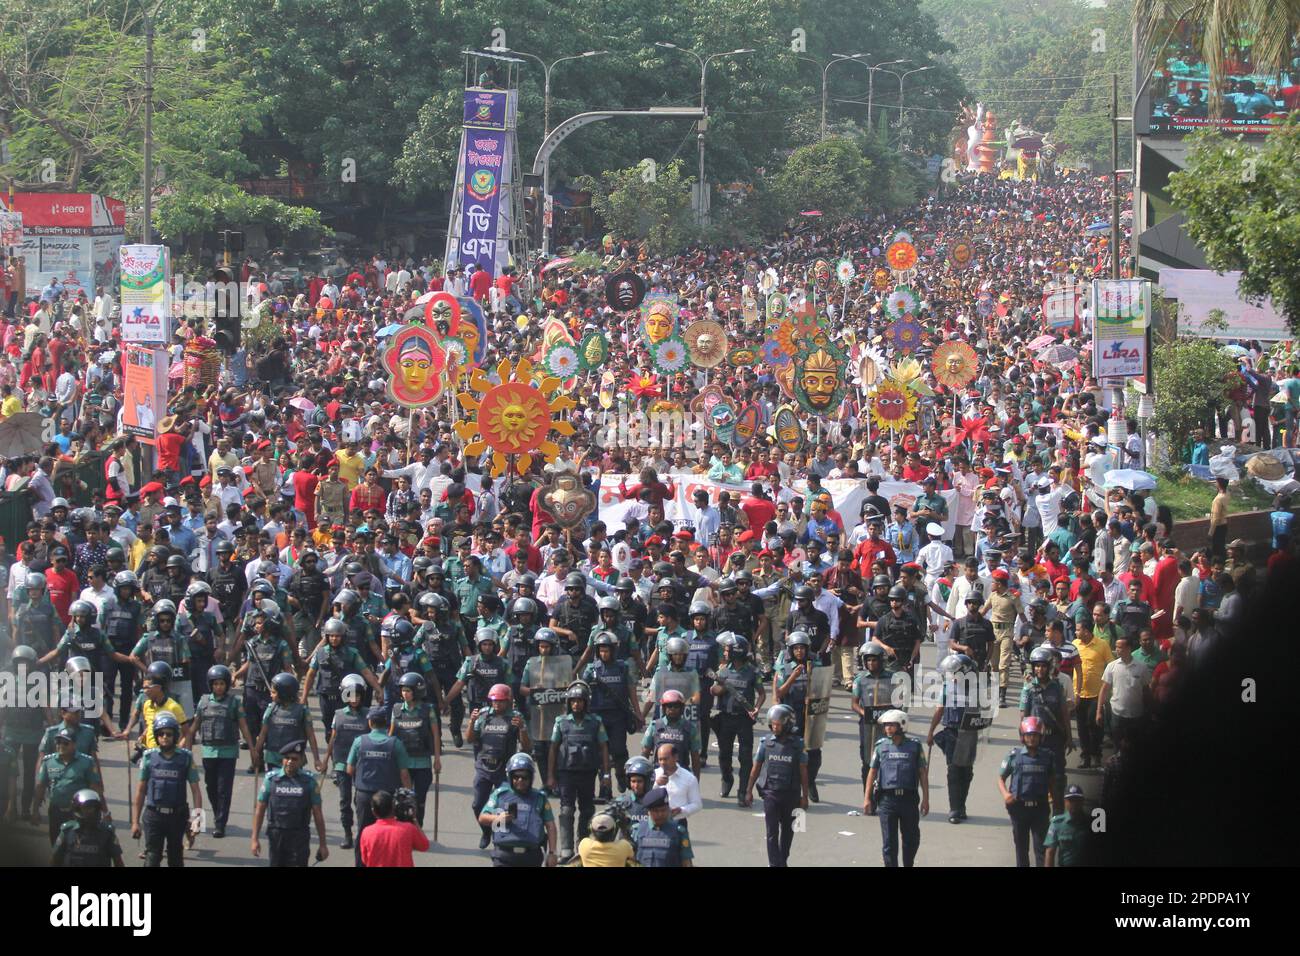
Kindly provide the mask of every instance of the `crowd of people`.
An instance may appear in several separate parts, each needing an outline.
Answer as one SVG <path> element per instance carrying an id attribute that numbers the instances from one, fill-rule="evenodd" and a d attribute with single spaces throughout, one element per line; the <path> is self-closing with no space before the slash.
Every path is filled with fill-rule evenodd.
<path id="1" fill-rule="evenodd" d="M 178 863 L 202 776 L 215 837 L 223 837 L 239 751 L 269 774 L 260 792 L 274 860 L 306 864 L 312 822 L 327 854 L 319 788 L 294 784 L 312 772 L 335 774 L 344 844 L 362 860 L 363 831 L 393 814 L 420 827 L 445 746 L 473 747 L 480 843 L 502 865 L 636 860 L 650 866 L 690 864 L 689 817 L 701 808 L 701 775 L 715 759 L 722 796 L 750 806 L 757 786 L 768 818 L 768 862 L 785 865 L 797 811 L 818 800 L 815 702 L 826 684 L 848 695 L 859 718 L 865 812 L 880 815 L 886 865 L 911 864 L 930 793 L 916 725 L 946 754 L 951 823 L 963 822 L 977 734 L 1020 682 L 1021 746 L 1002 766 L 1019 862 L 1078 863 L 1087 834 L 1077 770 L 1118 770 L 1120 753 L 1262 582 L 1244 541 L 1216 537 L 1186 554 L 1173 542 L 1174 518 L 1150 493 L 1107 487 L 1106 471 L 1146 467 L 1150 453 L 1131 411 L 1090 375 L 1088 317 L 1054 328 L 1043 317 L 1044 286 L 1108 274 L 1109 241 L 1085 228 L 1107 212 L 1106 182 L 1067 171 L 1048 184 L 965 175 L 904 212 L 788 232 L 757 248 L 700 248 L 659 260 L 614 241 L 601 268 L 470 271 L 377 254 L 339 279 L 309 275 L 297 289 L 247 263 L 242 276 L 276 328 L 264 347 L 234 356 L 220 384 L 174 387 L 152 446 L 122 429 L 123 351 L 109 293 L 77 299 L 53 287 L 17 309 L 0 330 L 0 418 L 34 409 L 58 423 L 42 455 L 3 462 L 4 488 L 28 492 L 33 512 L 26 539 L 0 552 L 6 666 L 87 668 L 103 677 L 108 706 L 88 735 L 75 700 L 58 713 L 4 710 L 0 800 L 9 818 L 33 817 L 46 797 L 60 860 L 102 818 L 102 787 L 94 761 L 95 733 L 139 739 L 144 750 L 131 824 L 145 833 L 149 864 Z M 555 322 L 575 341 L 595 331 L 610 345 L 605 366 L 577 377 L 560 459 L 619 516 L 560 523 L 539 491 L 559 466 L 536 460 L 525 474 L 490 477 L 490 454 L 466 457 L 450 400 L 411 413 L 388 398 L 380 332 L 435 289 L 478 300 L 487 315 L 484 370 L 534 355 Z M 771 270 L 781 295 L 807 296 L 843 351 L 844 400 L 817 419 L 784 390 L 765 326 L 760 281 Z M 652 363 L 640 312 L 619 312 L 604 298 L 608 272 L 634 269 L 651 292 L 676 293 L 675 327 L 711 318 L 754 360 L 662 373 Z M 698 419 L 672 444 L 611 426 L 622 410 L 685 409 L 708 386 L 758 415 L 752 441 L 721 441 Z M 935 642 L 948 681 L 988 675 L 997 701 L 949 695 L 937 713 L 884 695 L 916 667 L 923 643 Z M 915 359 L 916 419 L 898 430 L 873 424 L 861 360 L 876 356 L 878 372 Z M 970 344 L 979 360 L 967 386 L 939 384 L 929 356 L 954 339 Z M 905 348 L 891 335 L 885 300 L 899 281 L 915 290 L 919 339 Z M 1289 444 L 1300 379 L 1258 350 L 1250 371 L 1286 393 L 1279 412 Z M 882 286 L 872 281 L 900 231 L 914 242 L 920 261 Z M 1292 559 L 1289 500 L 1278 499 L 1270 572 Z M 814 261 L 852 261 L 855 278 L 815 289 Z M 791 449 L 774 426 L 779 408 L 792 407 L 805 440 Z M 197 320 L 177 319 L 175 357 L 202 328 Z M 100 453 L 104 479 L 86 488 L 77 468 Z M 848 486 L 864 490 L 855 514 L 836 506 Z M 952 261 L 948 250 L 968 242 L 970 264 Z M 699 482 L 684 505 L 677 484 Z M 617 382 L 607 405 L 597 386 Z"/>

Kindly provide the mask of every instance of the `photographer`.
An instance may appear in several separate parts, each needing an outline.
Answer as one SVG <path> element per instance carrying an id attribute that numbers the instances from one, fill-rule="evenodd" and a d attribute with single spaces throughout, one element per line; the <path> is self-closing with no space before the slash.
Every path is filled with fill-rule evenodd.
<path id="1" fill-rule="evenodd" d="M 371 797 L 371 807 L 375 820 L 360 836 L 360 851 L 363 865 L 367 867 L 414 867 L 412 851 L 429 851 L 430 841 L 415 823 L 416 807 L 413 791 L 400 789 L 395 796 L 385 791 L 378 791 Z"/>

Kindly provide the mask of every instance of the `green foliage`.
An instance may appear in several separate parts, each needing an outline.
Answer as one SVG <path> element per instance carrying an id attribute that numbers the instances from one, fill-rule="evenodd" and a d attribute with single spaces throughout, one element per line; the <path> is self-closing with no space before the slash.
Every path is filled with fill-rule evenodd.
<path id="1" fill-rule="evenodd" d="M 808 209 L 821 210 L 823 224 L 833 225 L 852 217 L 860 217 L 865 213 L 871 194 L 873 167 L 856 141 L 843 137 L 832 137 L 823 141 L 799 148 L 792 153 L 773 183 L 773 195 L 786 219 Z"/>
<path id="2" fill-rule="evenodd" d="M 1270 133 L 1258 148 L 1238 139 L 1226 139 L 1207 132 L 1196 137 L 1185 171 L 1170 176 L 1170 189 L 1177 204 L 1185 211 L 1187 232 L 1204 252 L 1210 265 L 1218 271 L 1241 270 L 1239 292 L 1255 301 L 1270 295 L 1275 307 L 1285 315 L 1292 330 L 1300 334 L 1300 176 L 1300 117 L 1292 115 L 1286 124 Z"/>
<path id="3" fill-rule="evenodd" d="M 641 167 L 606 172 L 598 179 L 583 176 L 578 188 L 591 191 L 593 209 L 611 233 L 619 237 L 632 237 L 646 241 L 649 254 L 655 256 L 670 254 L 683 248 L 695 232 L 690 192 L 691 179 L 684 177 L 681 161 L 676 161 L 657 169 L 654 178 L 647 177 Z"/>
<path id="4" fill-rule="evenodd" d="M 1167 436 L 1172 453 L 1176 455 L 1186 444 L 1193 430 L 1204 421 L 1207 408 L 1219 408 L 1226 402 L 1229 376 L 1236 368 L 1236 362 L 1213 341 L 1183 338 L 1157 346 L 1154 355 L 1154 374 L 1156 385 L 1154 427 L 1157 433 Z"/>

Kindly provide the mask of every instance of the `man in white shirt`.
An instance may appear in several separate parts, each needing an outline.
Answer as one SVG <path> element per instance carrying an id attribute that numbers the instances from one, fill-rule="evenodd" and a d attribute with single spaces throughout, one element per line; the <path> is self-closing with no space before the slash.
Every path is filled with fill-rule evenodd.
<path id="1" fill-rule="evenodd" d="M 1064 486 L 1054 486 L 1050 477 L 1044 475 L 1037 480 L 1037 494 L 1034 499 L 1034 504 L 1040 519 L 1044 538 L 1051 535 L 1058 527 L 1062 501 L 1068 493 L 1069 489 Z"/>
<path id="2" fill-rule="evenodd" d="M 678 765 L 673 744 L 661 744 L 656 753 L 657 765 L 656 771 L 655 786 L 665 788 L 668 792 L 669 805 L 672 819 L 680 825 L 690 816 L 702 809 L 702 800 L 697 778 L 688 770 Z"/>
<path id="3" fill-rule="evenodd" d="M 953 550 L 943 542 L 943 526 L 935 522 L 929 522 L 925 530 L 931 541 L 918 551 L 916 560 L 921 566 L 924 572 L 926 587 L 930 588 L 954 560 Z"/>
<path id="4" fill-rule="evenodd" d="M 1102 726 L 1105 707 L 1109 703 L 1112 716 L 1112 733 L 1117 739 L 1130 732 L 1135 724 L 1143 718 L 1146 712 L 1148 689 L 1151 673 L 1145 664 L 1133 658 L 1131 644 L 1128 638 L 1122 636 L 1117 638 L 1115 645 L 1117 657 L 1108 663 L 1103 671 L 1101 695 L 1096 703 L 1098 727 Z"/>
<path id="5" fill-rule="evenodd" d="M 707 547 L 713 543 L 714 536 L 720 527 L 721 521 L 720 511 L 709 503 L 709 492 L 705 489 L 699 488 L 694 491 L 692 505 L 688 508 L 690 522 L 694 525 L 695 540 Z"/>

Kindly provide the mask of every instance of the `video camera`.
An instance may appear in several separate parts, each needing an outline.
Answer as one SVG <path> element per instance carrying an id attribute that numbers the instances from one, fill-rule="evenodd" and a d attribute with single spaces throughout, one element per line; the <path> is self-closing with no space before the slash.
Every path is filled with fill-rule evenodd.
<path id="1" fill-rule="evenodd" d="M 395 791 L 393 803 L 395 819 L 406 822 L 415 822 L 417 818 L 417 802 L 415 792 L 408 788 L 400 788 Z"/>

